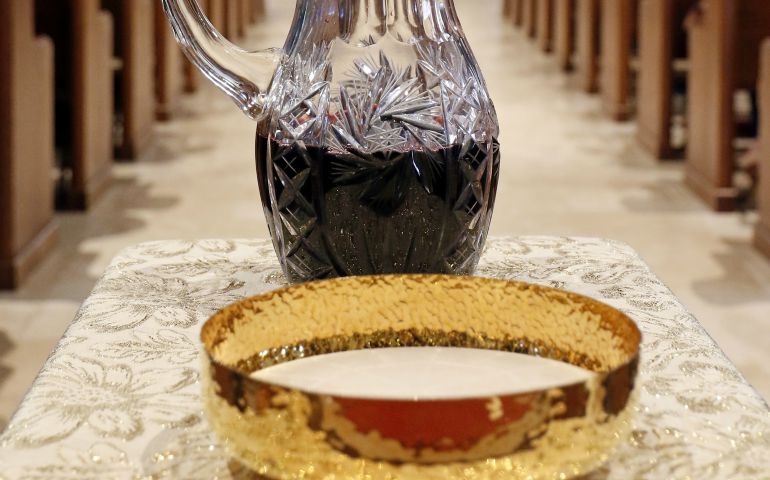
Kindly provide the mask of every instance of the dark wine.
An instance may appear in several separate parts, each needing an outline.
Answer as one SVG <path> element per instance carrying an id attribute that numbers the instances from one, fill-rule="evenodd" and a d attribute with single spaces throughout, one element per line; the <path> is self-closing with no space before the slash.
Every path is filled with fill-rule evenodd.
<path id="1" fill-rule="evenodd" d="M 339 276 L 394 273 L 442 273 L 471 274 L 478 262 L 488 229 L 495 198 L 499 171 L 499 144 L 494 140 L 483 144 L 471 141 L 439 150 L 384 151 L 371 153 L 352 150 L 338 151 L 306 145 L 302 142 L 280 142 L 258 135 L 256 145 L 257 168 L 262 202 L 275 247 L 285 272 L 291 282 Z"/>

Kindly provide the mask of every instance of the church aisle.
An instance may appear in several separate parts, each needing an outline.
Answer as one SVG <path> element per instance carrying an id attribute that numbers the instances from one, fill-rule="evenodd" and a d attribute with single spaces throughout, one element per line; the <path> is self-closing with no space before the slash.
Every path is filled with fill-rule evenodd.
<path id="1" fill-rule="evenodd" d="M 502 19 L 500 1 L 456 0 L 461 19 L 495 101 L 501 127 L 502 169 L 491 235 L 560 235 L 601 236 L 626 242 L 635 248 L 723 348 L 729 357 L 766 399 L 770 397 L 770 375 L 765 368 L 770 356 L 761 334 L 770 320 L 770 263 L 751 247 L 753 214 L 715 214 L 708 210 L 682 183 L 682 165 L 672 162 L 660 164 L 636 144 L 634 122 L 615 123 L 602 116 L 598 98 L 580 93 L 573 80 L 560 72 L 553 57 L 544 56 L 530 40 Z M 111 258 L 126 246 L 149 240 L 180 238 L 268 237 L 259 201 L 253 156 L 253 125 L 223 95 L 207 84 L 197 95 L 185 99 L 182 116 L 157 128 L 158 143 L 138 162 L 116 164 L 114 185 L 91 212 L 59 214 L 61 242 L 21 290 L 0 294 L 0 427 L 9 418 L 39 369 Z M 283 0 L 268 0 L 266 17 L 249 34 L 250 47 L 265 47 L 282 43 L 291 19 L 291 9 Z"/>

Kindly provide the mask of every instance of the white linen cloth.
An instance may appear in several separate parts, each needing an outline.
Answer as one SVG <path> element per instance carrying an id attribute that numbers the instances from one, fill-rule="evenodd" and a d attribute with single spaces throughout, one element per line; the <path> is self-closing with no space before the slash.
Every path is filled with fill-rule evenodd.
<path id="1" fill-rule="evenodd" d="M 128 248 L 115 258 L 54 350 L 0 440 L 0 479 L 114 479 L 175 478 L 190 480 L 239 477 L 228 468 L 227 458 L 206 426 L 199 401 L 198 364 L 200 326 L 216 310 L 241 298 L 282 286 L 284 281 L 270 242 L 262 240 L 155 241 Z M 633 438 L 616 452 L 603 469 L 589 478 L 626 480 L 631 478 L 770 479 L 770 410 L 754 389 L 749 385 L 696 320 L 626 244 L 594 238 L 524 237 L 490 239 L 476 275 L 550 285 L 596 298 L 628 313 L 639 325 L 644 335 L 638 386 L 639 402 Z"/>

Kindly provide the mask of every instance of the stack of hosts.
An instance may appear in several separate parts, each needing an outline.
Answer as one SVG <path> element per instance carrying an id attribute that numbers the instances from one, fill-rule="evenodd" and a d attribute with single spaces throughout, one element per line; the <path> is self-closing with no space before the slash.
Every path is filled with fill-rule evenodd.
<path id="1" fill-rule="evenodd" d="M 579 87 L 589 93 L 599 92 L 606 115 L 620 121 L 636 117 L 639 143 L 659 159 L 685 157 L 686 184 L 715 211 L 728 211 L 757 205 L 760 215 L 755 237 L 756 246 L 770 256 L 770 8 L 767 0 L 504 0 L 504 13 L 547 53 L 552 53 L 562 70 L 573 71 Z"/>
<path id="2" fill-rule="evenodd" d="M 163 14 L 160 0 L 1 0 L 0 5 L 0 288 L 16 288 L 56 240 L 55 208 L 87 210 L 110 184 L 113 158 L 129 160 L 138 158 L 152 142 L 153 122 L 173 117 L 183 93 L 195 91 L 198 83 L 197 73 L 183 58 Z M 214 24 L 228 38 L 237 38 L 262 15 L 262 0 L 199 0 Z"/>

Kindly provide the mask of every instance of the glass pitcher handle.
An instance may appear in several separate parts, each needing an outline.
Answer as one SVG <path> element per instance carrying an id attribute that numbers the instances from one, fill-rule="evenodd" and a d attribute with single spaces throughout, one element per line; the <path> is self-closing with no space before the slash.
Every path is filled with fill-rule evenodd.
<path id="1" fill-rule="evenodd" d="M 202 10 L 197 0 L 162 0 L 165 13 L 169 20 L 176 39 L 188 57 L 206 77 L 231 97 L 243 112 L 250 118 L 258 120 L 265 109 L 265 95 L 282 55 L 282 50 L 277 48 L 259 51 L 247 51 L 228 41 L 212 24 Z"/>

